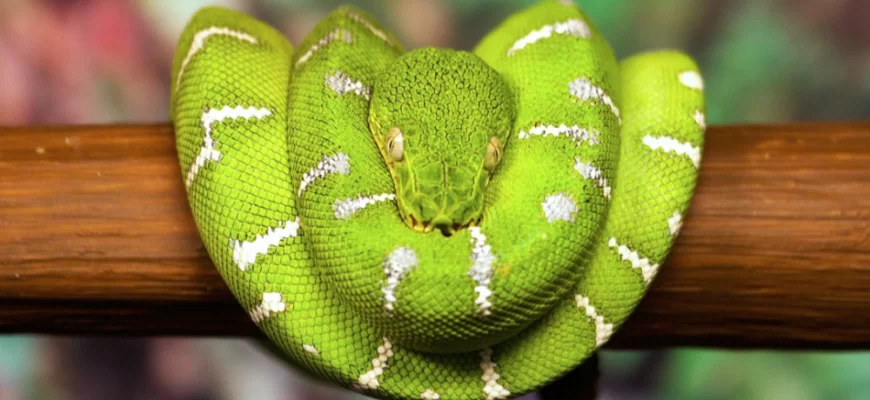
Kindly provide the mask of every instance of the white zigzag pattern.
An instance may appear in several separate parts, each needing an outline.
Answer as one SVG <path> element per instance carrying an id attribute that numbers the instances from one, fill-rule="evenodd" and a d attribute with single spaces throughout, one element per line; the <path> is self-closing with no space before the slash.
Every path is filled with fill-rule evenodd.
<path id="1" fill-rule="evenodd" d="M 263 294 L 263 298 L 262 302 L 249 311 L 249 315 L 254 322 L 258 324 L 275 313 L 285 312 L 286 308 L 286 304 L 283 300 L 281 293 L 275 292 L 267 292 Z"/>
<path id="2" fill-rule="evenodd" d="M 583 308 L 588 318 L 594 322 L 596 330 L 596 347 L 599 347 L 608 341 L 613 333 L 614 327 L 612 323 L 606 323 L 604 317 L 597 313 L 595 307 L 590 304 L 590 299 L 580 294 L 576 294 L 576 300 L 577 306 Z"/>
<path id="3" fill-rule="evenodd" d="M 552 125 L 547 125 L 537 124 L 527 130 L 519 131 L 519 139 L 526 139 L 532 136 L 539 136 L 546 137 L 551 136 L 556 137 L 564 135 L 570 138 L 579 145 L 585 143 L 591 145 L 595 145 L 599 144 L 599 140 L 600 132 L 595 129 L 590 129 L 582 128 L 576 125 L 568 126 L 562 124 L 558 126 Z"/>
<path id="4" fill-rule="evenodd" d="M 383 345 L 378 347 L 378 356 L 373 359 L 372 362 L 373 368 L 362 374 L 355 385 L 359 390 L 368 389 L 377 389 L 380 387 L 380 383 L 378 379 L 388 367 L 388 360 L 394 355 L 391 342 L 388 338 L 384 337 L 383 340 L 384 341 Z"/>
<path id="5" fill-rule="evenodd" d="M 350 172 L 350 158 L 345 154 L 340 152 L 330 156 L 326 156 L 313 168 L 303 175 L 297 195 L 301 196 L 308 186 L 318 179 L 320 179 L 330 174 L 340 174 L 345 175 Z"/>
<path id="6" fill-rule="evenodd" d="M 360 15 L 356 13 L 350 12 L 348 15 L 350 19 L 359 23 L 365 27 L 370 31 L 376 36 L 394 48 L 399 46 L 389 38 L 386 33 L 379 29 L 374 26 L 371 22 L 364 18 Z"/>
<path id="7" fill-rule="evenodd" d="M 488 298 L 493 294 L 489 287 L 494 272 L 493 265 L 496 260 L 496 256 L 492 253 L 491 248 L 486 242 L 486 236 L 481 232 L 479 227 L 470 227 L 469 230 L 471 236 L 473 247 L 471 255 L 472 265 L 467 274 L 478 284 L 474 289 L 478 296 L 474 303 L 478 306 L 477 313 L 482 316 L 488 316 L 492 313 L 489 309 L 492 305 Z"/>
<path id="8" fill-rule="evenodd" d="M 397 301 L 395 293 L 400 282 L 406 273 L 418 266 L 418 260 L 414 250 L 406 247 L 399 247 L 392 252 L 383 262 L 383 266 L 386 277 L 386 281 L 382 289 L 384 296 L 384 307 L 388 316 L 391 316 L 394 309 L 395 302 Z"/>
<path id="9" fill-rule="evenodd" d="M 588 38 L 592 35 L 589 27 L 585 22 L 579 19 L 569 19 L 565 21 L 543 26 L 543 27 L 530 33 L 516 41 L 507 52 L 507 56 L 512 56 L 518 51 L 541 40 L 551 37 L 555 34 L 571 36 L 583 38 Z"/>
<path id="10" fill-rule="evenodd" d="M 575 220 L 574 214 L 576 214 L 579 210 L 572 197 L 566 193 L 557 193 L 546 196 L 545 200 L 542 204 L 543 211 L 549 223 L 552 223 L 556 221 L 565 221 L 574 222 Z"/>
<path id="11" fill-rule="evenodd" d="M 706 118 L 704 113 L 699 110 L 696 110 L 693 115 L 693 117 L 695 121 L 702 130 L 706 130 Z"/>
<path id="12" fill-rule="evenodd" d="M 586 179 L 593 181 L 598 187 L 602 189 L 605 198 L 610 199 L 612 190 L 603 174 L 601 170 L 590 163 L 585 163 L 579 158 L 575 159 L 574 169 L 582 176 Z"/>
<path id="13" fill-rule="evenodd" d="M 335 218 L 341 220 L 346 220 L 352 217 L 357 212 L 371 205 L 381 202 L 391 200 L 395 200 L 395 194 L 388 193 L 369 196 L 364 196 L 360 195 L 355 198 L 348 198 L 344 200 L 336 200 L 332 207 L 334 211 Z"/>
<path id="14" fill-rule="evenodd" d="M 342 40 L 348 43 L 352 43 L 352 35 L 350 31 L 340 28 L 336 28 L 310 47 L 295 63 L 295 67 L 298 67 L 305 63 L 320 49 L 337 40 Z"/>
<path id="15" fill-rule="evenodd" d="M 668 220 L 669 229 L 669 233 L 673 236 L 677 236 L 681 229 L 683 223 L 682 219 L 682 215 L 679 211 L 675 211 L 673 215 Z"/>
<path id="16" fill-rule="evenodd" d="M 498 382 L 500 375 L 496 371 L 497 365 L 492 359 L 493 352 L 491 348 L 488 348 L 481 351 L 481 361 L 480 366 L 483 371 L 481 378 L 485 383 L 483 390 L 486 395 L 488 400 L 499 399 L 504 399 L 510 396 L 510 391 L 500 384 Z"/>
<path id="17" fill-rule="evenodd" d="M 628 247 L 624 245 L 620 245 L 615 238 L 611 237 L 607 245 L 611 248 L 615 248 L 623 261 L 630 261 L 632 268 L 640 269 L 643 277 L 644 283 L 649 284 L 656 274 L 660 264 L 651 264 L 648 258 L 641 258 L 639 254 Z"/>
<path id="18" fill-rule="evenodd" d="M 654 150 L 660 149 L 665 152 L 672 152 L 678 155 L 689 157 L 697 170 L 699 166 L 701 158 L 700 148 L 687 142 L 681 142 L 676 139 L 667 136 L 657 137 L 647 135 L 641 140 L 644 144 Z"/>
<path id="19" fill-rule="evenodd" d="M 337 71 L 331 75 L 327 72 L 325 76 L 325 84 L 340 96 L 350 92 L 352 92 L 368 100 L 370 99 L 370 88 L 362 84 L 361 81 L 355 80 L 340 71 Z"/>
<path id="20" fill-rule="evenodd" d="M 217 35 L 227 36 L 254 44 L 258 43 L 257 39 L 246 33 L 230 29 L 226 27 L 216 27 L 212 26 L 202 30 L 195 34 L 190 48 L 185 58 L 182 62 L 177 78 L 175 91 L 178 91 L 184 73 L 188 64 L 196 53 L 203 49 L 206 41 L 209 37 Z"/>
<path id="21" fill-rule="evenodd" d="M 280 223 L 278 228 L 269 228 L 265 234 L 259 235 L 252 241 L 246 241 L 232 240 L 231 245 L 233 249 L 233 262 L 243 271 L 255 263 L 258 255 L 266 254 L 270 248 L 279 245 L 281 241 L 291 237 L 297 237 L 300 224 L 300 220 L 298 217 L 293 221 L 288 221 Z"/>
<path id="22" fill-rule="evenodd" d="M 579 78 L 569 83 L 569 93 L 583 101 L 588 101 L 592 99 L 596 100 L 602 104 L 608 105 L 612 112 L 616 117 L 619 123 L 621 124 L 621 120 L 620 111 L 610 96 L 601 88 L 595 85 L 589 80 L 586 78 Z"/>
<path id="23" fill-rule="evenodd" d="M 686 71 L 679 74 L 679 79 L 682 84 L 687 87 L 692 89 L 699 90 L 703 90 L 704 86 L 703 80 L 701 76 L 698 72 L 694 71 Z"/>
<path id="24" fill-rule="evenodd" d="M 209 109 L 204 112 L 201 118 L 201 123 L 204 133 L 203 144 L 199 153 L 190 167 L 189 167 L 185 183 L 187 188 L 189 189 L 200 169 L 209 161 L 220 161 L 221 154 L 215 147 L 216 143 L 211 134 L 213 125 L 221 121 L 243 118 L 247 119 L 252 118 L 262 119 L 271 115 L 271 111 L 265 108 L 261 108 L 236 106 L 232 108 L 227 105 L 220 109 Z"/>

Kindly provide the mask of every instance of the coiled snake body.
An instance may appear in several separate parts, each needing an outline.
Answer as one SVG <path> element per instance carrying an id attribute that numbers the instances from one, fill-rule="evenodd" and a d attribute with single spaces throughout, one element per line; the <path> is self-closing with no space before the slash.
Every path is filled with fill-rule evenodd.
<path id="1" fill-rule="evenodd" d="M 701 78 L 691 58 L 674 52 L 642 54 L 617 63 L 608 44 L 577 8 L 564 2 L 544 2 L 510 17 L 482 40 L 473 53 L 441 49 L 403 50 L 397 39 L 361 11 L 344 6 L 325 18 L 295 50 L 279 33 L 251 17 L 211 7 L 197 13 L 182 35 L 174 62 L 171 115 L 176 128 L 179 158 L 193 213 L 207 250 L 236 298 L 289 361 L 326 379 L 376 397 L 438 399 L 506 398 L 532 391 L 576 366 L 610 338 L 641 298 L 676 237 L 694 187 L 703 140 L 704 110 Z"/>

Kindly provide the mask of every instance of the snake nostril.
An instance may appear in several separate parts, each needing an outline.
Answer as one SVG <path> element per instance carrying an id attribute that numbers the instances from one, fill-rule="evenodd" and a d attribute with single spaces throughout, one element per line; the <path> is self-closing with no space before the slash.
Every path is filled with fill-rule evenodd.
<path id="1" fill-rule="evenodd" d="M 432 220 L 431 225 L 435 228 L 440 230 L 444 236 L 448 237 L 452 235 L 455 231 L 454 224 L 452 220 L 447 217 L 442 215 Z"/>
<path id="2" fill-rule="evenodd" d="M 449 227 L 441 226 L 437 227 L 440 229 L 442 234 L 446 237 L 451 237 L 454 232 L 454 230 Z"/>

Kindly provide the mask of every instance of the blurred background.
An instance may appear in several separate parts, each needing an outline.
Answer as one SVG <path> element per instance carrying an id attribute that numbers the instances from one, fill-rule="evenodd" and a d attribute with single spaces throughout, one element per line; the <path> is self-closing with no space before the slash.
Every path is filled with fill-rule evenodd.
<path id="1" fill-rule="evenodd" d="M 274 25 L 296 43 L 333 8 L 344 2 L 366 9 L 400 36 L 408 48 L 438 46 L 468 49 L 507 15 L 531 4 L 535 0 L 371 0 L 367 1 L 261 0 L 0 0 L 0 125 L 167 122 L 170 64 L 176 40 L 188 19 L 201 6 L 217 4 L 247 12 Z M 862 0 L 577 0 L 622 57 L 641 51 L 675 47 L 695 56 L 706 79 L 708 118 L 710 124 L 834 120 L 870 120 L 870 1 Z M 360 399 L 364 397 L 306 380 L 248 341 L 224 339 L 142 339 L 0 336 L 0 400 L 37 399 L 160 399 L 183 400 L 253 399 Z M 732 352 L 702 350 L 676 350 L 659 352 L 602 352 L 602 399 L 870 399 L 870 353 Z"/>

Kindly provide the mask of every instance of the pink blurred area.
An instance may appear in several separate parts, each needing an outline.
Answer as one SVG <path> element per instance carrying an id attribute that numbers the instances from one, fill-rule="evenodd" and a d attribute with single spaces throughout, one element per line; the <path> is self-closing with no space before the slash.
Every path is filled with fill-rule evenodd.
<path id="1" fill-rule="evenodd" d="M 175 43 L 185 22 L 201 6 L 215 4 L 255 14 L 266 14 L 278 20 L 277 28 L 285 32 L 292 41 L 298 42 L 324 13 L 322 8 L 304 6 L 303 2 L 287 2 L 293 10 L 270 5 L 269 1 L 230 0 L 218 1 L 189 0 L 174 2 L 166 0 L 129 1 L 114 0 L 3 0 L 0 6 L 0 125 L 105 123 L 118 122 L 138 123 L 167 121 L 169 79 Z M 414 24 L 415 28 L 404 34 L 407 44 L 450 44 L 452 28 L 448 8 L 439 1 L 417 1 L 396 2 L 390 9 L 397 17 Z M 275 18 L 274 10 L 286 10 L 286 19 Z"/>
<path id="2" fill-rule="evenodd" d="M 138 9 L 128 2 L 109 0 L 87 1 L 4 1 L 0 7 L 0 85 L 3 89 L 0 93 L 0 123 L 12 125 L 96 123 L 118 121 L 166 121 L 168 76 L 169 62 L 175 44 L 163 41 L 149 33 Z"/>

